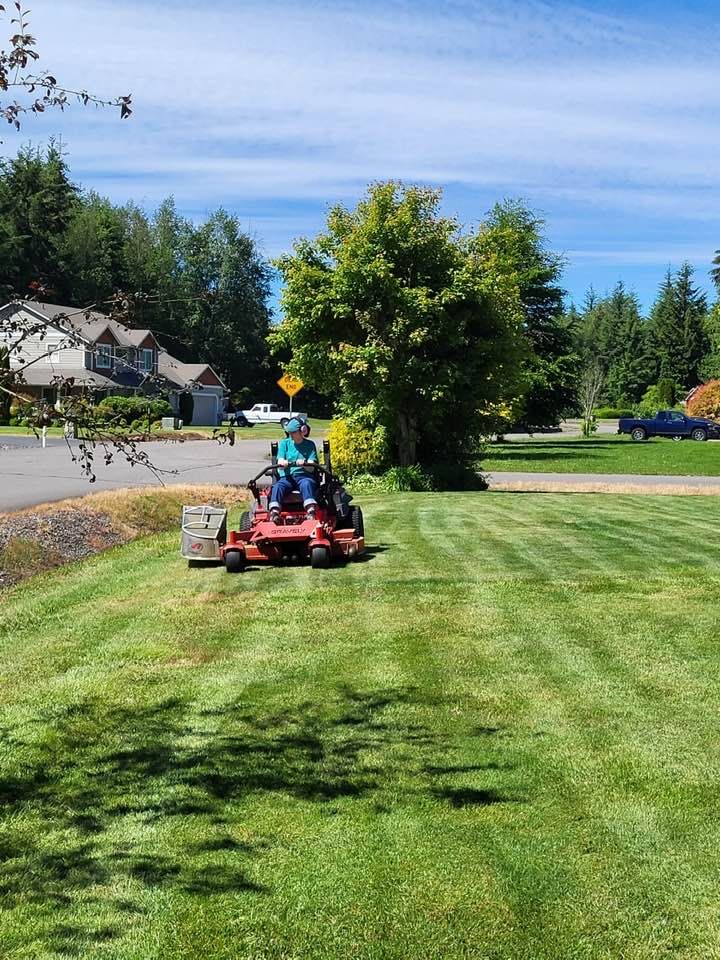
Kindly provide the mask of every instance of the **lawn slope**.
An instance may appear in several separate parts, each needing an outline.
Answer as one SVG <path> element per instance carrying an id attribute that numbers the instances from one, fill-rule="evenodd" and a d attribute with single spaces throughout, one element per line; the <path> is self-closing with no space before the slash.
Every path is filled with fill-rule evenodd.
<path id="1" fill-rule="evenodd" d="M 163 533 L 31 580 L 4 594 L 0 611 L 0 957 L 16 960 L 74 956 L 118 960 L 235 960 L 239 958 L 415 958 L 508 960 L 707 958 L 720 955 L 718 777 L 720 524 L 704 499 L 490 494 L 406 495 L 369 500 L 366 513 L 371 551 L 364 562 L 328 571 L 264 568 L 231 578 L 221 570 L 188 569 L 176 556 L 176 536 Z"/>

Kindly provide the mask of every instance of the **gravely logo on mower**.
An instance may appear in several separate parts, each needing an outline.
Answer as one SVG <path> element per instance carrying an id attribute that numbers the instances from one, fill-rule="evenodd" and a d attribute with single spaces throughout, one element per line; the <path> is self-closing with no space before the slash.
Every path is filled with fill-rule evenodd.
<path id="1" fill-rule="evenodd" d="M 284 527 L 266 524 L 267 529 L 263 531 L 267 540 L 275 540 L 285 538 L 303 539 L 307 537 L 307 530 L 304 524 L 289 525 Z M 311 521 L 314 527 L 317 525 L 315 521 Z"/>

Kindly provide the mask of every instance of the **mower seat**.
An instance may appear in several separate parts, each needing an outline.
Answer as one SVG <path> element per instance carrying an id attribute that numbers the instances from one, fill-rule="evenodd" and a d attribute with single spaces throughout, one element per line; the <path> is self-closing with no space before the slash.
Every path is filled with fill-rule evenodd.
<path id="1" fill-rule="evenodd" d="M 293 491 L 284 496 L 281 506 L 282 508 L 301 507 L 303 502 L 301 494 L 297 491 Z"/>

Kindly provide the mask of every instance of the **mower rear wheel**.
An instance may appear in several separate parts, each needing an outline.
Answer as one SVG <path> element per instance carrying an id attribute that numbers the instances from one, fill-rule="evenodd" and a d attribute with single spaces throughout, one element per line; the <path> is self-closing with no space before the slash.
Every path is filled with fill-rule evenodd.
<path id="1" fill-rule="evenodd" d="M 364 537 L 364 522 L 361 508 L 357 506 L 350 507 L 349 521 L 354 531 L 356 537 Z"/>
<path id="2" fill-rule="evenodd" d="M 320 546 L 312 547 L 310 554 L 311 566 L 314 569 L 327 569 L 330 565 L 330 552 L 326 547 Z"/>
<path id="3" fill-rule="evenodd" d="M 227 550 L 225 553 L 225 565 L 227 573 L 240 573 L 244 569 L 245 563 L 245 558 L 243 552 L 239 550 Z"/>
<path id="4" fill-rule="evenodd" d="M 245 511 L 240 515 L 239 527 L 240 531 L 250 531 L 252 524 L 252 516 L 249 511 Z"/>

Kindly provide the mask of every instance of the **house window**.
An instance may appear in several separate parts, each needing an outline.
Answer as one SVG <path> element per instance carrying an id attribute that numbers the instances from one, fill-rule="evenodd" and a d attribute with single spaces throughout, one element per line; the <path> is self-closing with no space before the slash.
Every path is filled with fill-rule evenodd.
<path id="1" fill-rule="evenodd" d="M 97 346 L 96 361 L 96 367 L 108 369 L 112 366 L 113 356 L 113 349 L 112 345 L 106 344 L 100 344 Z"/>
<path id="2" fill-rule="evenodd" d="M 154 350 L 147 348 L 142 348 L 139 352 L 139 369 L 144 372 L 152 372 L 154 368 Z"/>

